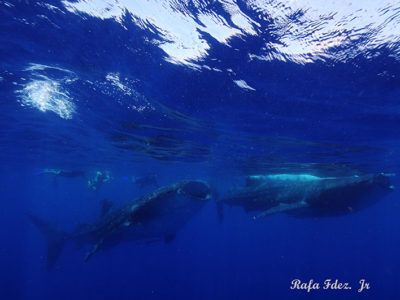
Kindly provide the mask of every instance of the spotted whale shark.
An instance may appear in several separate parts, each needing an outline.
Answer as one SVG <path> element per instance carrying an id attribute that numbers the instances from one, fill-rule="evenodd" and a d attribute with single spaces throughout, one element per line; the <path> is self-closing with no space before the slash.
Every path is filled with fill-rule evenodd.
<path id="1" fill-rule="evenodd" d="M 142 241 L 147 242 L 162 241 L 169 242 L 173 240 L 176 234 L 205 204 L 211 197 L 211 190 L 207 183 L 200 181 L 182 181 L 172 185 L 160 188 L 150 194 L 135 200 L 123 207 L 113 210 L 108 203 L 102 211 L 100 218 L 92 224 L 79 225 L 73 233 L 66 233 L 54 227 L 48 222 L 36 216 L 29 214 L 30 221 L 43 233 L 47 240 L 47 268 L 51 269 L 55 264 L 66 242 L 73 241 L 80 245 L 89 244 L 92 248 L 86 253 L 85 262 L 101 250 L 112 247 L 126 241 Z"/>
<path id="2" fill-rule="evenodd" d="M 253 175 L 246 177 L 246 181 L 244 186 L 229 192 L 219 200 L 219 208 L 224 204 L 234 206 L 240 206 L 249 212 L 256 212 L 255 218 L 263 217 L 277 213 L 288 213 L 300 216 L 328 216 L 344 214 L 351 212 L 357 211 L 376 202 L 389 192 L 395 188 L 391 183 L 390 178 L 393 174 L 380 174 L 369 174 L 335 177 L 322 177 L 309 174 L 279 174 Z"/>

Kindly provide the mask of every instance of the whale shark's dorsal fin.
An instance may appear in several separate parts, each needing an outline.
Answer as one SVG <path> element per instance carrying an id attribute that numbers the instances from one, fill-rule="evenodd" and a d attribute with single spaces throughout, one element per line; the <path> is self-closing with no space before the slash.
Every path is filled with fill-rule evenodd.
<path id="1" fill-rule="evenodd" d="M 255 219 L 256 219 L 267 216 L 272 214 L 284 212 L 301 208 L 308 207 L 309 205 L 304 201 L 299 201 L 301 202 L 289 203 L 280 203 L 280 204 L 269 209 L 264 211 L 258 215 L 253 217 Z"/>

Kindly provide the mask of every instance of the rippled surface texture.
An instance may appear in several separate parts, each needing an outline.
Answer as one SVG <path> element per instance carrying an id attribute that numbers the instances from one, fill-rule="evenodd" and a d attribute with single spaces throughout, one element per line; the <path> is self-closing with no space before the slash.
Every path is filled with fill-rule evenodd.
<path id="1" fill-rule="evenodd" d="M 10 210 L 24 220 L 22 214 L 34 207 L 56 218 L 60 209 L 77 212 L 82 202 L 89 215 L 101 198 L 113 196 L 115 190 L 122 200 L 137 197 L 124 184 L 126 177 L 150 172 L 160 174 L 162 184 L 183 178 L 201 178 L 218 187 L 232 185 L 239 176 L 266 173 L 299 173 L 330 176 L 380 172 L 397 173 L 400 166 L 400 5 L 397 1 L 243 0 L 55 0 L 43 1 L 21 0 L 0 0 L 0 148 L 4 201 L 12 204 Z M 129 300 L 129 285 L 134 279 L 144 285 L 141 292 L 132 292 L 139 299 L 186 296 L 181 299 L 237 299 L 262 299 L 267 294 L 274 299 L 287 292 L 289 281 L 296 277 L 323 279 L 330 276 L 351 280 L 374 274 L 388 279 L 374 292 L 390 291 L 383 299 L 397 299 L 400 292 L 390 285 L 400 278 L 398 272 L 399 260 L 382 262 L 382 268 L 367 266 L 382 255 L 380 247 L 367 254 L 365 260 L 357 261 L 357 274 L 352 274 L 348 265 L 363 253 L 356 251 L 376 243 L 366 237 L 356 247 L 350 243 L 372 228 L 370 234 L 384 245 L 396 244 L 387 257 L 394 260 L 400 241 L 386 236 L 391 228 L 400 228 L 399 224 L 385 223 L 389 211 L 399 213 L 399 206 L 393 203 L 391 207 L 381 207 L 372 225 L 364 224 L 362 215 L 346 221 L 355 231 L 348 234 L 343 227 L 339 231 L 349 235 L 342 250 L 332 244 L 337 231 L 331 231 L 337 224 L 274 219 L 268 224 L 258 224 L 245 242 L 233 234 L 244 221 L 244 230 L 252 230 L 241 215 L 221 229 L 228 238 L 222 242 L 215 234 L 199 243 L 183 250 L 181 265 L 188 264 L 197 271 L 191 281 L 176 269 L 172 271 L 171 282 L 152 277 L 156 273 L 168 274 L 167 254 L 157 248 L 140 248 L 138 256 L 144 260 L 146 250 L 163 263 L 140 264 L 138 274 L 126 276 L 114 268 L 104 255 L 103 263 L 91 267 L 79 266 L 87 276 L 104 268 L 113 270 L 116 280 L 105 275 L 86 283 L 92 290 L 110 280 L 111 286 L 103 296 L 86 291 L 83 284 L 68 299 L 111 299 L 113 294 Z M 44 167 L 86 171 L 109 170 L 114 174 L 113 189 L 94 195 L 75 187 L 53 186 L 34 175 Z M 30 299 L 29 290 L 39 299 L 55 299 L 56 290 L 69 290 L 60 281 L 72 285 L 71 276 L 76 270 L 69 269 L 57 280 L 40 275 L 43 280 L 29 280 L 40 266 L 34 266 L 23 276 L 16 271 L 7 289 L 11 299 Z M 287 232 L 281 237 L 276 230 L 289 225 L 294 244 L 307 243 L 298 252 L 305 256 L 313 252 L 313 236 L 323 233 L 309 232 L 309 228 L 324 227 L 332 239 L 322 240 L 319 252 L 334 250 L 341 255 L 334 265 L 347 265 L 341 269 L 312 267 L 313 263 L 324 267 L 324 256 L 300 260 L 306 264 L 297 266 L 286 240 Z M 276 261 L 269 263 L 250 251 L 258 246 L 259 236 L 272 227 L 260 247 Z M 230 266 L 240 252 L 256 258 L 248 264 Z M 31 256 L 24 256 L 21 267 L 40 256 L 41 249 Z M 207 266 L 207 247 L 214 247 L 212 262 Z M 209 286 L 213 281 L 216 285 L 201 293 L 202 285 Z M 0 247 L 6 257 L 14 250 Z M 168 251 L 179 257 L 179 246 Z M 22 288 L 18 283 L 21 276 L 27 278 Z M 54 190 L 44 196 L 48 184 Z M 356 249 L 349 257 L 344 249 Z M 278 280 L 276 292 L 270 280 Z M 185 292 L 179 293 L 177 287 L 181 283 Z M 65 223 L 77 222 L 64 216 Z M 197 230 L 207 221 L 198 221 Z M 15 237 L 10 230 L 4 236 Z M 292 228 L 302 228 L 303 235 Z M 77 200 L 66 199 L 69 193 Z M 216 258 L 228 255 L 222 262 Z M 58 289 L 49 288 L 51 281 Z M 202 263 L 193 263 L 197 256 Z M 169 286 L 173 291 L 162 293 Z M 293 293 L 289 296 L 310 296 Z M 88 202 L 82 198 L 97 198 Z M 363 216 L 369 219 L 375 212 Z M 241 277 L 242 270 L 249 278 Z"/>
<path id="2" fill-rule="evenodd" d="M 348 163 L 376 168 L 375 162 L 393 168 L 391 160 L 397 153 L 398 124 L 400 11 L 396 3 L 380 1 L 354 2 L 280 1 L 94 1 L 2 2 L 1 87 L 3 102 L 1 143 L 4 157 L 31 161 L 44 154 L 49 162 L 66 163 L 128 163 L 146 156 L 165 161 L 201 161 L 245 167 L 268 167 L 276 163 Z"/>

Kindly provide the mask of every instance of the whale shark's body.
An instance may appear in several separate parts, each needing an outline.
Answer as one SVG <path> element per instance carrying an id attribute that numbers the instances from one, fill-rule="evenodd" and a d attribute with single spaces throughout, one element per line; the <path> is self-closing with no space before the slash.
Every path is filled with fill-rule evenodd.
<path id="1" fill-rule="evenodd" d="M 31 220 L 48 239 L 48 250 L 47 265 L 49 269 L 53 266 L 61 251 L 65 242 L 70 240 L 75 241 L 81 244 L 89 243 L 93 245 L 91 251 L 87 253 L 85 260 L 87 260 L 94 254 L 102 249 L 110 247 L 125 241 L 156 241 L 163 240 L 167 242 L 171 241 L 174 237 L 177 231 L 187 223 L 204 205 L 211 196 L 210 188 L 207 184 L 201 181 L 182 181 L 170 186 L 164 187 L 121 208 L 108 212 L 103 210 L 103 214 L 98 221 L 90 225 L 82 225 L 78 227 L 76 231 L 70 234 L 65 234 L 58 230 L 52 228 L 48 223 L 37 217 L 30 215 Z"/>
<path id="2" fill-rule="evenodd" d="M 287 212 L 302 216 L 325 216 L 343 214 L 358 210 L 380 199 L 382 195 L 392 190 L 393 186 L 390 183 L 389 176 L 384 174 L 371 174 L 340 177 L 321 177 L 308 174 L 274 174 L 270 175 L 256 175 L 247 177 L 246 184 L 243 188 L 232 191 L 219 201 L 225 204 L 241 206 L 247 211 L 253 211 L 258 212 L 259 217 L 281 212 Z"/>

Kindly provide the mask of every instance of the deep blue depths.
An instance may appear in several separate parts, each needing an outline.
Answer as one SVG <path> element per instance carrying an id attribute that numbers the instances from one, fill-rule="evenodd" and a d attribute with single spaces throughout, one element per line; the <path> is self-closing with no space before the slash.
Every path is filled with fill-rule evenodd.
<path id="1" fill-rule="evenodd" d="M 233 38 L 228 47 L 204 35 L 211 46 L 208 56 L 200 64 L 234 72 L 216 72 L 205 69 L 197 70 L 165 61 L 166 53 L 150 42 L 157 34 L 140 28 L 126 15 L 125 30 L 115 20 L 70 13 L 60 1 L 45 1 L 60 9 L 49 10 L 36 1 L 0 1 L 0 179 L 1 207 L 0 214 L 0 299 L 322 299 L 358 298 L 375 299 L 399 299 L 400 261 L 398 255 L 400 247 L 398 190 L 376 205 L 356 214 L 326 219 L 295 219 L 281 214 L 256 222 L 239 208 L 227 209 L 223 224 L 218 222 L 215 206 L 212 202 L 182 230 L 172 244 L 124 245 L 98 254 L 88 263 L 82 262 L 85 252 L 70 246 L 66 248 L 55 270 L 47 272 L 44 267 L 45 246 L 43 238 L 27 220 L 25 213 L 34 211 L 69 230 L 82 221 L 97 219 L 100 199 L 110 198 L 117 203 L 123 203 L 152 190 L 136 188 L 129 180 L 130 176 L 156 172 L 162 184 L 169 184 L 184 178 L 197 178 L 209 181 L 217 190 L 223 191 L 240 181 L 241 176 L 262 172 L 310 172 L 318 174 L 348 174 L 355 171 L 397 173 L 399 167 L 400 67 L 397 44 L 381 46 L 343 61 L 335 60 L 336 48 L 328 50 L 330 57 L 304 64 L 289 60 L 249 61 L 247 53 L 256 53 L 265 42 L 279 42 L 279 36 L 271 30 L 261 32 L 256 36 Z M 27 83 L 45 78 L 59 81 L 76 108 L 72 118 L 64 118 L 52 111 L 42 112 L 30 104 L 23 105 Z M 359 295 L 354 291 L 310 292 L 288 290 L 293 278 L 322 280 L 332 277 L 355 284 L 363 277 L 371 282 L 372 290 Z M 49 167 L 86 170 L 111 170 L 114 180 L 97 191 L 90 191 L 83 179 L 54 178 L 37 175 L 40 169 Z M 231 79 L 246 79 L 257 91 L 240 90 Z M 118 74 L 119 82 L 131 90 L 128 94 L 106 79 L 108 74 Z M 239 0 L 239 5 L 251 18 L 257 15 L 246 9 L 245 2 Z M 273 19 L 260 22 L 264 28 L 272 28 Z M 146 110 L 129 109 L 133 104 L 153 108 Z M 219 4 L 210 5 L 212 10 L 223 15 Z M 31 70 L 32 64 L 47 66 L 41 69 Z"/>

